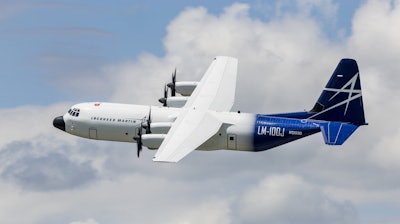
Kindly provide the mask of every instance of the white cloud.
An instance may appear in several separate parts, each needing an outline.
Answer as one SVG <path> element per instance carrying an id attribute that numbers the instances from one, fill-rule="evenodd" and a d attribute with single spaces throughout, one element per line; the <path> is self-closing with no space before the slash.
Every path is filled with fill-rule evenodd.
<path id="1" fill-rule="evenodd" d="M 0 139 L 0 148 L 4 147 L 8 144 L 18 141 L 30 140 L 33 143 L 39 140 L 43 141 L 45 136 L 54 136 L 55 139 L 70 139 L 74 142 L 73 138 L 57 135 L 52 124 L 53 120 L 56 116 L 60 116 L 66 113 L 70 105 L 66 103 L 62 103 L 49 106 L 22 106 L 14 108 L 4 109 L 0 110 L 0 121 L 1 125 L 0 128 L 1 132 Z M 58 144 L 54 141 L 49 141 L 48 144 Z"/>
<path id="2" fill-rule="evenodd" d="M 364 99 L 367 112 L 366 116 L 371 125 L 366 130 L 366 141 L 360 144 L 364 145 L 363 150 L 370 162 L 380 167 L 386 172 L 383 176 L 389 176 L 388 179 L 394 178 L 393 171 L 398 170 L 398 166 L 400 159 L 396 146 L 400 144 L 399 139 L 399 128 L 400 122 L 395 118 L 400 108 L 399 104 L 395 103 L 400 99 L 400 94 L 396 84 L 400 81 L 398 76 L 400 69 L 396 64 L 398 63 L 400 51 L 400 46 L 397 40 L 400 38 L 400 32 L 396 27 L 400 26 L 400 1 L 379 1 L 371 0 L 358 10 L 354 17 L 353 24 L 353 35 L 348 39 L 347 48 L 351 53 L 359 58 L 361 71 L 364 76 L 362 79 L 364 88 Z"/>
<path id="3" fill-rule="evenodd" d="M 349 203 L 337 201 L 322 192 L 318 186 L 312 185 L 306 182 L 297 176 L 289 174 L 283 175 L 273 175 L 262 180 L 258 185 L 253 187 L 243 194 L 241 201 L 239 205 L 238 211 L 244 219 L 246 223 L 258 223 L 262 222 L 281 223 L 352 223 L 356 222 L 356 212 L 353 206 Z"/>
<path id="4" fill-rule="evenodd" d="M 230 212 L 230 205 L 229 200 L 211 199 L 198 205 L 193 205 L 187 208 L 183 208 L 179 216 L 167 223 L 186 224 L 194 224 L 199 223 L 197 224 L 208 223 L 218 223 L 225 224 L 232 223 L 232 220 Z"/>
<path id="5" fill-rule="evenodd" d="M 400 94 L 396 86 L 399 70 L 397 64 L 400 47 L 396 42 L 399 38 L 400 8 L 398 1 L 367 1 L 357 12 L 354 18 L 351 36 L 343 42 L 332 43 L 325 37 L 318 19 L 310 11 L 321 8 L 325 18 L 335 17 L 335 10 L 324 6 L 323 1 L 309 1 L 297 5 L 307 13 L 291 13 L 265 22 L 249 17 L 249 5 L 237 3 L 227 7 L 220 15 L 211 14 L 203 7 L 185 9 L 169 24 L 164 42 L 167 55 L 160 57 L 145 53 L 135 60 L 103 67 L 98 81 L 105 80 L 112 94 L 109 100 L 129 103 L 156 104 L 162 93 L 164 83 L 169 81 L 171 72 L 178 66 L 178 80 L 199 79 L 215 55 L 231 55 L 239 58 L 239 72 L 236 108 L 251 112 L 278 112 L 311 108 L 341 57 L 355 57 L 359 63 L 363 88 L 367 120 L 370 126 L 360 128 L 343 146 L 334 149 L 324 146 L 320 134 L 267 152 L 247 153 L 221 151 L 215 152 L 194 152 L 178 164 L 157 164 L 150 162 L 154 151 L 145 151 L 140 161 L 135 155 L 136 146 L 132 144 L 100 142 L 78 139 L 60 132 L 51 125 L 53 118 L 64 113 L 70 105 L 65 103 L 51 106 L 29 106 L 0 110 L 0 170 L 1 182 L 0 221 L 10 223 L 128 223 L 136 222 L 163 223 L 255 223 L 267 220 L 280 223 L 296 222 L 313 223 L 347 223 L 370 219 L 364 206 L 369 206 L 379 213 L 381 205 L 398 209 L 399 181 L 396 175 L 399 170 L 400 158 L 396 148 L 399 143 L 399 121 L 395 119 L 400 108 L 397 102 Z M 387 222 L 394 222 L 400 218 L 394 214 Z M 53 178 L 59 181 L 54 185 L 49 181 Z M 336 6 L 331 0 L 327 5 Z"/>
<path id="6" fill-rule="evenodd" d="M 69 224 L 98 224 L 98 222 L 97 222 L 93 219 L 87 219 L 89 220 L 81 221 L 74 221 Z"/>
<path id="7" fill-rule="evenodd" d="M 308 15 L 310 15 L 313 13 L 321 14 L 324 17 L 328 19 L 333 19 L 336 15 L 338 9 L 338 5 L 336 4 L 331 0 L 297 0 L 297 3 L 299 10 Z"/>

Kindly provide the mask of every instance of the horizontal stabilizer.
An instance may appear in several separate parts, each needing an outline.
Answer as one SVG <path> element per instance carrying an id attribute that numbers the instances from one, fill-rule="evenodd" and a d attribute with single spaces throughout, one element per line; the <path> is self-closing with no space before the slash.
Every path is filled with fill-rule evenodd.
<path id="1" fill-rule="evenodd" d="M 330 145 L 342 145 L 358 127 L 357 125 L 350 124 L 346 123 L 336 122 L 325 122 L 320 124 L 321 131 L 324 137 L 325 144 Z"/>

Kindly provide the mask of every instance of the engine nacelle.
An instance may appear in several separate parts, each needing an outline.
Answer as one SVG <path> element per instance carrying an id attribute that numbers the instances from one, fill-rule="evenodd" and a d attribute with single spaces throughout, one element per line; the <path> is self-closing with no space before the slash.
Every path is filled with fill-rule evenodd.
<path id="1" fill-rule="evenodd" d="M 158 149 L 165 138 L 166 135 L 164 134 L 143 134 L 141 138 L 142 138 L 142 144 L 148 148 L 149 149 Z"/>
<path id="2" fill-rule="evenodd" d="M 180 81 L 175 83 L 175 88 L 176 92 L 182 95 L 183 96 L 190 96 L 196 87 L 198 83 L 199 82 L 189 81 Z"/>
<path id="3" fill-rule="evenodd" d="M 154 122 L 150 124 L 150 129 L 153 135 L 154 134 L 167 134 L 172 125 L 172 122 Z"/>
<path id="4" fill-rule="evenodd" d="M 186 104 L 188 97 L 180 96 L 176 96 L 174 97 L 169 97 L 165 100 L 167 100 L 166 105 L 169 107 L 181 108 L 182 107 Z"/>

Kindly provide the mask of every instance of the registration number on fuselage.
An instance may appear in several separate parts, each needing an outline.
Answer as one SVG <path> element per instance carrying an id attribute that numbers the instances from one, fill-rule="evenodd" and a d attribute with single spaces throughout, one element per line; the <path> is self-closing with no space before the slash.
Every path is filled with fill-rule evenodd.
<path id="1" fill-rule="evenodd" d="M 258 126 L 257 134 L 260 135 L 265 135 L 277 137 L 284 137 L 285 135 L 285 128 L 273 126 Z"/>

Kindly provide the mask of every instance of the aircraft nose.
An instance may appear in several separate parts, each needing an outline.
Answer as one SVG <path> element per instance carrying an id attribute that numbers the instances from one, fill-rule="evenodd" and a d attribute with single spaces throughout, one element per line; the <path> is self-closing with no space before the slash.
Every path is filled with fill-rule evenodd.
<path id="1" fill-rule="evenodd" d="M 64 116 L 60 116 L 56 117 L 53 121 L 53 126 L 63 131 L 67 130 L 65 128 L 65 123 L 63 117 Z"/>

